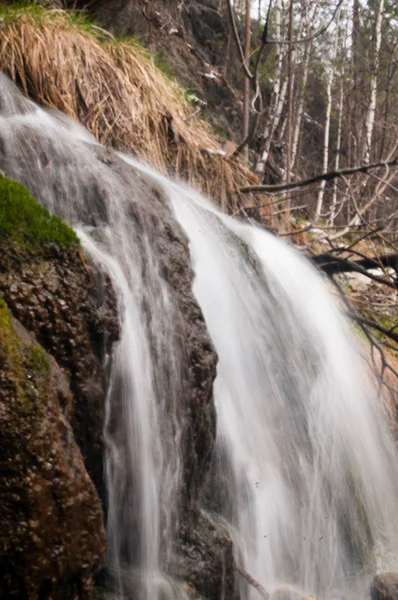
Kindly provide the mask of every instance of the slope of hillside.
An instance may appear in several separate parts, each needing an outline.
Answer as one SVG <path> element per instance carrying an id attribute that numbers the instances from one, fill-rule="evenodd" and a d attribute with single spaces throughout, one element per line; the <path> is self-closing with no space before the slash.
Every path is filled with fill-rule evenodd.
<path id="1" fill-rule="evenodd" d="M 222 150 L 218 138 L 211 133 L 207 124 L 195 116 L 195 108 L 187 99 L 183 89 L 164 75 L 155 65 L 148 54 L 130 39 L 119 41 L 103 30 L 91 24 L 79 15 L 57 10 L 49 10 L 31 3 L 21 5 L 3 5 L 0 9 L 0 68 L 16 82 L 26 95 L 47 107 L 58 109 L 81 121 L 99 141 L 118 149 L 131 151 L 144 160 L 199 187 L 224 209 L 234 212 L 244 204 L 253 205 L 255 200 L 238 192 L 240 187 L 253 181 L 254 177 L 242 163 L 230 157 Z"/>

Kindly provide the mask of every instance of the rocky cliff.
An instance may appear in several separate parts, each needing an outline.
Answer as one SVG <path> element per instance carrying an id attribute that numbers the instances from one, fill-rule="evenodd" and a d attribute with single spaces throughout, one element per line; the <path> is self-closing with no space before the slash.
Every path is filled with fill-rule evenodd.
<path id="1" fill-rule="evenodd" d="M 1 573 L 0 592 L 1 598 L 90 598 L 93 592 L 93 573 L 101 567 L 106 543 L 103 510 L 93 480 L 102 488 L 101 443 L 101 418 L 105 388 L 105 372 L 102 366 L 102 351 L 118 331 L 115 309 L 109 293 L 109 312 L 102 322 L 99 307 L 102 301 L 94 286 L 88 285 L 86 270 L 79 256 L 78 240 L 71 229 L 39 207 L 23 187 L 0 176 L 0 422 L 2 434 L 0 445 L 0 567 Z"/>
<path id="2" fill-rule="evenodd" d="M 6 226 L 0 229 L 0 289 L 3 330 L 10 341 L 2 351 L 0 399 L 6 434 L 0 469 L 5 484 L 0 493 L 2 547 L 0 561 L 9 574 L 3 593 L 18 598 L 91 598 L 93 593 L 93 576 L 104 566 L 106 495 L 103 473 L 104 444 L 103 439 L 105 398 L 112 359 L 112 346 L 118 343 L 119 325 L 115 297 L 110 281 L 84 253 L 72 231 L 61 220 L 56 221 L 33 200 L 24 188 L 2 177 L 0 206 Z M 164 566 L 168 574 L 183 582 L 194 598 L 199 596 L 211 600 L 235 596 L 235 573 L 231 541 L 227 533 L 200 514 L 197 501 L 210 464 L 215 438 L 215 411 L 213 397 L 216 357 L 200 310 L 192 293 L 192 273 L 187 240 L 173 219 L 161 190 L 110 151 L 87 142 L 84 165 L 80 155 L 66 150 L 60 140 L 36 129 L 11 119 L 12 137 L 7 126 L 0 135 L 0 170 L 26 184 L 37 197 L 47 202 L 56 189 L 58 211 L 65 215 L 69 204 L 81 203 L 80 218 L 92 224 L 104 223 L 110 198 L 104 173 L 115 182 L 113 192 L 126 194 L 133 238 L 145 257 L 146 237 L 150 232 L 151 250 L 177 315 L 172 334 L 180 355 L 178 410 L 183 427 L 181 446 L 183 472 L 178 507 L 178 524 L 173 554 Z M 169 355 L 157 347 L 155 336 L 152 340 L 156 373 L 163 373 L 158 397 L 172 400 L 173 373 Z M 143 262 L 143 303 L 152 288 Z M 148 299 L 147 324 L 150 337 L 156 335 Z M 58 233 L 67 230 L 66 239 Z M 127 200 L 134 189 L 132 201 Z"/>

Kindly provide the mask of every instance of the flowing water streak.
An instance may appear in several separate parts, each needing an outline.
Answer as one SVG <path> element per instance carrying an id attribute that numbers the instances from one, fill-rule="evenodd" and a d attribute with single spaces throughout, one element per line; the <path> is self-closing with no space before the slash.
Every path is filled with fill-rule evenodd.
<path id="1" fill-rule="evenodd" d="M 397 458 L 393 444 L 383 420 L 375 392 L 355 351 L 345 325 L 318 274 L 305 260 L 266 231 L 240 224 L 215 213 L 196 197 L 195 204 L 174 200 L 177 217 L 190 237 L 197 276 L 196 291 L 220 358 L 219 374 L 216 384 L 216 397 L 219 420 L 219 445 L 227 447 L 234 477 L 230 492 L 236 499 L 237 522 L 248 566 L 265 586 L 288 582 L 326 598 L 337 590 L 348 592 L 351 586 L 350 579 L 371 561 L 371 544 L 381 544 L 396 556 L 398 551 Z M 217 216 L 227 230 L 221 235 Z"/>
<path id="2" fill-rule="evenodd" d="M 192 189 L 171 182 L 125 156 L 131 164 L 155 178 L 166 190 L 178 220 L 189 237 L 196 278 L 194 290 L 204 314 L 219 357 L 215 391 L 218 420 L 218 456 L 215 481 L 218 486 L 224 474 L 230 474 L 221 501 L 225 514 L 234 524 L 237 549 L 245 566 L 267 589 L 288 583 L 326 598 L 363 589 L 374 568 L 397 568 L 398 546 L 398 458 L 382 414 L 377 395 L 338 308 L 320 277 L 308 261 L 267 231 L 240 223 L 220 213 Z M 245 595 L 256 598 L 256 592 L 241 591 Z"/>
<path id="3" fill-rule="evenodd" d="M 126 177 L 122 178 L 97 157 L 100 147 L 86 130 L 60 114 L 46 112 L 24 99 L 12 84 L 0 73 L 0 114 L 1 150 L 7 174 L 24 184 L 44 206 L 74 224 L 81 224 L 77 230 L 83 245 L 97 264 L 110 276 L 117 298 L 121 331 L 120 340 L 115 346 L 112 361 L 111 382 L 107 398 L 105 433 L 107 448 L 106 472 L 108 492 L 108 567 L 121 597 L 131 597 L 131 586 L 139 590 L 141 600 L 156 600 L 167 591 L 167 581 L 160 576 L 161 562 L 166 562 L 171 550 L 176 520 L 176 500 L 180 484 L 181 468 L 178 450 L 179 427 L 177 414 L 180 397 L 179 352 L 174 336 L 176 311 L 151 249 L 155 235 L 149 221 L 134 219 L 134 204 L 145 201 L 134 177 L 130 187 L 126 185 Z M 144 313 L 150 309 L 150 324 Z"/>

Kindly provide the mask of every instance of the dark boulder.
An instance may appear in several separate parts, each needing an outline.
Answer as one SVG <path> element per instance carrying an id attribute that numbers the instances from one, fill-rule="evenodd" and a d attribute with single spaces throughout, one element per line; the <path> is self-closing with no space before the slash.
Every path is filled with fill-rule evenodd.
<path id="1" fill-rule="evenodd" d="M 394 572 L 387 572 L 385 573 L 381 573 L 375 576 L 372 583 L 371 588 L 371 600 L 398 600 L 398 573 Z"/>
<path id="2" fill-rule="evenodd" d="M 4 301 L 0 299 L 0 558 L 0 598 L 33 599 L 91 598 L 93 591 L 93 575 L 101 565 L 105 548 L 105 537 L 102 508 L 94 486 L 87 473 L 81 453 L 75 441 L 68 415 L 73 400 L 66 377 L 53 358 L 44 351 L 33 335 L 12 317 Z"/>
<path id="3" fill-rule="evenodd" d="M 35 252 L 26 252 L 10 247 L 0 253 L 0 295 L 4 298 L 13 314 L 26 328 L 34 334 L 39 342 L 51 355 L 68 376 L 74 401 L 67 409 L 67 415 L 71 422 L 76 440 L 82 452 L 86 467 L 103 501 L 105 496 L 103 469 L 103 425 L 107 370 L 104 366 L 104 357 L 110 353 L 112 343 L 118 336 L 118 324 L 115 301 L 109 282 L 92 265 L 88 266 L 79 249 L 62 249 L 55 245 L 47 245 L 40 255 Z"/>
<path id="4" fill-rule="evenodd" d="M 172 574 L 177 578 L 185 581 L 189 589 L 199 592 L 201 598 L 208 600 L 220 600 L 224 598 L 230 600 L 238 600 L 239 598 L 232 541 L 224 526 L 204 513 L 198 515 L 194 518 L 184 520 L 180 529 L 179 550 L 173 557 L 170 569 Z"/>

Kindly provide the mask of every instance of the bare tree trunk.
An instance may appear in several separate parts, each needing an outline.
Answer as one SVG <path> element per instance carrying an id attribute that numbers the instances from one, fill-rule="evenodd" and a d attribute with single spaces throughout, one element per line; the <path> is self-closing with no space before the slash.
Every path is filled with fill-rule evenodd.
<path id="1" fill-rule="evenodd" d="M 243 139 L 247 137 L 249 133 L 250 98 L 250 80 L 245 73 L 244 80 L 244 90 L 243 113 L 243 125 L 242 129 Z M 247 65 L 249 65 L 250 57 L 251 28 L 251 0 L 246 0 L 245 31 L 245 60 Z M 249 158 L 249 149 L 247 144 L 243 150 L 244 157 Z"/>
<path id="2" fill-rule="evenodd" d="M 292 138 L 292 125 L 293 103 L 293 54 L 294 50 L 293 39 L 293 22 L 294 14 L 293 10 L 294 6 L 293 0 L 290 0 L 289 9 L 289 20 L 288 37 L 289 41 L 288 64 L 288 114 L 287 123 L 286 146 L 286 155 L 285 180 L 286 184 L 290 182 L 291 174 Z"/>
<path id="3" fill-rule="evenodd" d="M 370 101 L 367 114 L 365 127 L 366 133 L 366 143 L 364 155 L 364 162 L 369 162 L 370 158 L 374 125 L 376 111 L 377 91 L 377 87 L 379 67 L 380 57 L 381 35 L 383 14 L 384 4 L 384 0 L 379 0 L 376 17 L 375 34 L 375 40 L 373 62 L 371 81 L 370 83 L 371 93 Z"/>
<path id="4" fill-rule="evenodd" d="M 332 99 L 332 87 L 334 75 L 333 67 L 331 66 L 329 70 L 327 84 L 327 88 L 326 92 L 327 96 L 327 101 L 325 121 L 323 156 L 323 172 L 326 173 L 328 169 L 329 151 L 330 122 Z M 326 183 L 325 181 L 321 182 L 318 194 L 316 211 L 314 218 L 314 222 L 319 221 L 323 207 L 324 194 Z"/>
<path id="5" fill-rule="evenodd" d="M 352 42 L 351 63 L 351 75 L 352 85 L 350 97 L 351 109 L 349 117 L 348 136 L 348 164 L 357 163 L 359 159 L 357 151 L 357 146 L 353 144 L 353 140 L 357 140 L 359 131 L 357 115 L 358 114 L 357 107 L 359 82 L 358 81 L 359 75 L 360 53 L 360 27 L 359 4 L 359 0 L 353 0 Z"/>
<path id="6" fill-rule="evenodd" d="M 294 121 L 294 125 L 292 147 L 292 154 L 291 167 L 293 170 L 296 162 L 299 138 L 301 127 L 302 118 L 304 110 L 305 93 L 307 85 L 311 53 L 312 49 L 311 30 L 311 26 L 312 22 L 315 18 L 317 10 L 317 5 L 312 12 L 307 4 L 305 18 L 305 26 L 306 36 L 309 40 L 306 45 L 304 51 L 303 74 L 302 86 L 298 94 L 296 115 Z"/>
<path id="7" fill-rule="evenodd" d="M 296 117 L 294 121 L 292 151 L 292 168 L 293 170 L 296 163 L 297 151 L 301 127 L 301 122 L 303 117 L 305 92 L 307 85 L 309 67 L 312 44 L 309 41 L 304 52 L 303 79 L 297 102 L 297 106 Z M 309 31 L 309 27 L 307 25 L 307 32 Z"/>
<path id="8" fill-rule="evenodd" d="M 343 111 L 344 87 L 343 83 L 344 79 L 343 77 L 344 73 L 343 71 L 340 81 L 340 92 L 338 112 L 338 127 L 336 147 L 335 170 L 338 171 L 340 167 L 340 159 L 341 145 L 342 129 Z M 334 226 L 335 219 L 336 215 L 337 199 L 337 178 L 333 184 L 333 191 L 331 212 L 330 219 L 330 225 Z"/>
<path id="9" fill-rule="evenodd" d="M 278 126 L 282 111 L 285 99 L 287 87 L 286 82 L 282 85 L 281 81 L 282 77 L 283 59 L 281 49 L 281 44 L 275 44 L 276 63 L 276 71 L 274 76 L 273 89 L 270 104 L 270 113 L 264 128 L 263 135 L 263 147 L 255 170 L 261 180 L 264 175 L 266 162 L 267 162 L 273 136 Z M 281 40 L 281 20 L 282 0 L 276 0 L 274 9 L 275 15 L 275 37 L 277 41 Z"/>
<path id="10" fill-rule="evenodd" d="M 344 62 L 347 52 L 347 33 L 349 30 L 349 17 L 348 12 L 345 23 L 339 30 L 339 21 L 338 19 L 337 30 L 338 40 L 337 45 L 339 46 L 340 33 L 343 35 L 343 42 L 339 51 L 339 55 L 342 66 L 340 72 L 340 83 L 338 109 L 338 122 L 336 146 L 335 165 L 335 169 L 337 172 L 340 168 L 340 161 L 344 111 L 344 93 L 346 74 L 345 62 Z M 333 183 L 333 187 L 332 204 L 330 214 L 329 225 L 333 228 L 337 215 L 343 210 L 348 194 L 348 186 L 342 196 L 339 211 L 337 208 L 337 194 L 338 190 L 337 179 Z M 349 99 L 351 87 L 348 84 L 348 97 Z M 348 105 L 348 114 L 350 114 L 350 105 Z M 336 48 L 336 59 L 337 57 L 337 46 Z M 350 65 L 349 72 L 353 65 Z"/>
<path id="11" fill-rule="evenodd" d="M 296 66 L 297 47 L 296 44 L 293 44 L 293 50 L 291 54 L 292 68 L 291 87 L 293 95 L 294 95 L 295 84 Z M 288 122 L 288 113 L 283 120 L 278 135 L 279 140 L 282 141 L 284 140 Z M 302 32 L 303 21 L 301 19 L 297 33 L 297 38 L 300 39 Z M 294 109 L 294 101 L 293 103 L 293 111 Z M 287 80 L 287 84 L 289 83 Z"/>
<path id="12" fill-rule="evenodd" d="M 328 172 L 329 152 L 330 124 L 332 101 L 332 89 L 335 71 L 335 67 L 334 63 L 336 58 L 339 38 L 339 18 L 337 24 L 337 28 L 335 42 L 330 63 L 328 66 L 328 73 L 326 94 L 327 98 L 324 135 L 323 162 L 323 173 Z M 318 221 L 322 213 L 326 181 L 321 181 L 320 188 L 318 194 L 316 210 L 314 218 L 314 222 Z"/>
<path id="13" fill-rule="evenodd" d="M 287 79 L 282 83 L 282 87 L 277 93 L 275 97 L 276 106 L 274 108 L 272 112 L 271 119 L 266 123 L 263 134 L 264 140 L 264 146 L 259 160 L 256 166 L 256 172 L 259 176 L 261 180 L 265 171 L 265 166 L 268 159 L 272 141 L 281 119 L 282 112 L 286 97 L 287 89 Z"/>
<path id="14" fill-rule="evenodd" d="M 383 133 L 380 147 L 379 156 L 380 161 L 384 154 L 388 132 L 387 124 L 389 116 L 390 106 L 390 102 L 391 90 L 393 78 L 397 70 L 398 64 L 397 62 L 393 63 L 390 62 L 388 66 L 387 83 L 386 97 L 385 100 L 384 114 Z M 397 41 L 392 52 L 392 56 L 395 56 L 398 48 L 398 41 Z"/>

